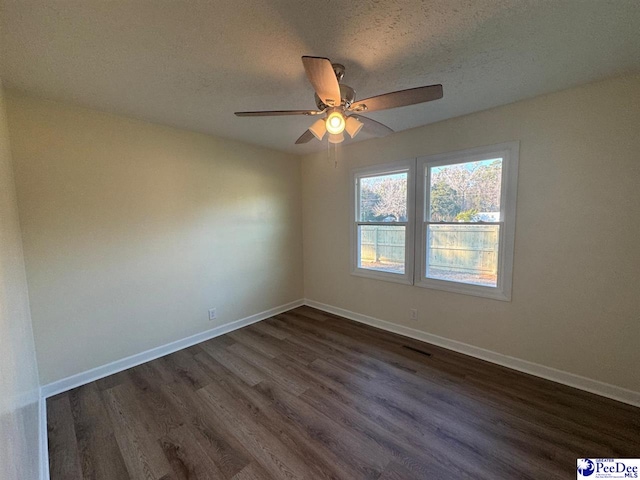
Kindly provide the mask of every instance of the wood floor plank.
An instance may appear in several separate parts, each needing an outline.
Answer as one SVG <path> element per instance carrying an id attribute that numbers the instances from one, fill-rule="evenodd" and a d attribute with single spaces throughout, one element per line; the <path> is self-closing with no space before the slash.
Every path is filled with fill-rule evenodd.
<path id="1" fill-rule="evenodd" d="M 240 472 L 233 477 L 232 480 L 270 480 L 274 477 L 269 476 L 263 469 L 258 467 L 254 462 L 246 467 Z"/>
<path id="2" fill-rule="evenodd" d="M 341 379 L 335 376 L 336 371 L 330 367 L 328 373 L 321 370 L 309 369 L 308 371 L 311 375 L 315 375 L 316 385 L 330 385 L 323 390 L 345 404 L 353 407 L 364 414 L 373 418 L 390 432 L 395 432 L 398 436 L 403 436 L 408 444 L 422 445 L 425 449 L 430 448 L 436 450 L 443 460 L 454 454 L 454 458 L 476 457 L 477 455 L 473 450 L 465 449 L 464 444 L 457 441 L 451 443 L 452 435 L 440 437 L 442 431 L 447 432 L 447 425 L 429 426 L 420 423 L 414 411 L 406 409 L 404 405 L 398 405 L 383 397 L 374 389 L 358 389 L 357 384 L 353 382 L 345 388 L 346 383 L 340 383 Z M 450 464 L 449 468 L 455 471 L 455 465 Z M 476 462 L 486 462 L 481 458 L 477 458 Z M 462 479 L 463 472 L 457 473 Z M 482 479 L 481 473 L 475 473 Z M 469 434 L 465 433 L 464 438 Z"/>
<path id="3" fill-rule="evenodd" d="M 381 475 L 378 480 L 419 480 L 425 478 L 437 478 L 443 480 L 446 478 L 455 478 L 453 477 L 444 477 L 440 476 L 436 477 L 430 477 L 417 476 L 407 469 L 401 465 L 395 462 L 391 462 L 384 471 Z"/>
<path id="4" fill-rule="evenodd" d="M 210 339 L 195 346 L 201 348 L 206 347 L 214 349 L 222 349 L 232 345 L 236 343 L 236 342 L 231 336 L 227 335 L 223 335 Z"/>
<path id="5" fill-rule="evenodd" d="M 201 370 L 193 359 L 193 355 L 184 350 L 182 350 L 166 356 L 159 360 L 163 362 L 176 374 L 179 379 L 194 390 L 197 390 L 204 387 L 213 381 Z"/>
<path id="6" fill-rule="evenodd" d="M 451 422 L 450 419 L 432 409 L 427 410 L 428 403 L 422 404 L 405 395 L 390 389 L 381 388 L 373 382 L 362 381 L 353 376 L 348 374 L 324 360 L 318 360 L 309 367 L 343 384 L 343 388 L 357 392 L 360 396 L 372 399 L 384 408 L 390 417 L 406 422 L 410 427 L 420 429 L 424 432 L 433 436 L 433 440 L 437 440 L 466 459 L 472 459 L 475 464 L 487 471 L 499 471 L 504 472 L 505 477 L 514 476 L 532 479 L 536 478 L 526 473 L 526 469 L 520 472 L 513 471 L 515 460 L 507 451 L 508 461 L 501 457 L 493 457 L 493 449 L 496 445 L 493 438 L 471 425 L 460 422 Z M 485 454 L 479 455 L 477 450 L 486 450 Z M 506 443 L 503 448 L 507 449 Z"/>
<path id="7" fill-rule="evenodd" d="M 214 348 L 203 345 L 205 352 L 244 381 L 249 385 L 255 385 L 262 381 L 266 380 L 267 378 L 260 370 L 253 365 L 237 355 L 230 351 L 226 348 L 222 349 Z M 231 348 L 233 348 L 238 344 L 236 343 Z"/>
<path id="8" fill-rule="evenodd" d="M 131 397 L 122 392 L 123 384 L 102 392 L 103 398 L 109 415 L 118 444 L 129 473 L 132 478 L 143 480 L 157 480 L 172 475 L 173 471 L 166 458 L 160 445 L 152 432 L 146 428 L 147 424 L 140 423 L 139 418 L 140 410 L 130 401 Z"/>
<path id="9" fill-rule="evenodd" d="M 341 425 L 304 402 L 297 397 L 274 385 L 264 382 L 254 387 L 273 402 L 275 409 L 302 427 L 319 443 L 323 444 L 337 455 L 349 460 L 361 472 L 361 478 L 377 478 L 390 460 L 390 453 L 375 442 L 356 431 L 346 429 Z"/>
<path id="10" fill-rule="evenodd" d="M 550 479 L 575 478 L 575 458 L 637 457 L 640 450 L 640 409 L 358 323 L 307 307 L 301 307 L 48 399 L 48 431 L 51 480 L 108 480 L 145 479 L 164 480 L 202 478 L 233 480 L 280 479 L 347 480 Z"/>
<path id="11" fill-rule="evenodd" d="M 446 390 L 439 388 L 435 384 L 422 382 L 414 382 L 411 374 L 402 370 L 390 369 L 386 372 L 380 369 L 376 380 L 376 384 L 385 386 L 391 397 L 398 397 L 397 392 L 402 392 L 399 402 L 405 404 L 415 404 L 421 402 L 429 405 L 430 411 L 437 415 L 444 416 L 445 420 L 454 414 L 460 422 L 475 427 L 483 432 L 496 434 L 492 440 L 497 446 L 502 443 L 511 448 L 522 439 L 521 431 L 524 427 L 521 421 L 516 430 L 511 429 L 510 425 L 504 422 L 498 427 L 493 423 L 492 419 L 500 420 L 497 411 L 488 409 L 471 401 L 460 395 L 453 398 L 446 394 Z M 539 447 L 543 448 L 548 445 L 532 443 L 530 437 L 527 442 L 522 442 L 521 449 L 528 453 L 534 448 Z M 558 445 L 550 445 L 543 454 L 546 456 L 553 455 L 552 449 L 558 449 Z"/>
<path id="12" fill-rule="evenodd" d="M 306 306 L 302 306 L 290 311 L 290 313 L 301 315 L 316 321 L 323 322 L 328 319 L 334 318 L 334 315 L 329 313 Z"/>
<path id="13" fill-rule="evenodd" d="M 228 349 L 251 364 L 263 373 L 265 380 L 268 379 L 279 384 L 284 388 L 296 395 L 300 394 L 310 387 L 304 380 L 285 370 L 268 358 L 242 344 L 236 344 Z"/>
<path id="14" fill-rule="evenodd" d="M 280 440 L 263 426 L 256 422 L 247 414 L 239 414 L 237 403 L 226 391 L 214 383 L 198 391 L 199 396 L 210 406 L 213 415 L 218 417 L 241 443 L 247 447 L 262 466 L 273 476 L 277 478 L 303 479 L 312 477 L 308 476 L 304 461 L 294 455 L 284 446 Z"/>
<path id="15" fill-rule="evenodd" d="M 286 354 L 290 356 L 298 358 L 307 365 L 319 357 L 316 354 L 308 349 L 299 347 L 292 343 L 287 341 L 289 334 L 285 333 L 284 338 L 280 339 L 268 334 L 260 335 L 261 342 L 269 344 L 277 350 L 278 354 L 271 358 L 274 358 L 282 354 Z M 263 321 L 259 324 L 254 324 L 249 328 L 254 328 L 262 325 Z"/>
<path id="16" fill-rule="evenodd" d="M 415 436 L 401 436 L 394 431 L 367 417 L 350 405 L 344 404 L 329 394 L 315 388 L 304 393 L 300 398 L 320 411 L 332 416 L 337 422 L 370 439 L 389 451 L 393 457 L 392 463 L 402 464 L 420 478 L 467 478 L 467 473 L 459 470 L 454 459 L 448 457 L 448 452 L 437 449 L 424 448 L 424 444 L 419 441 Z M 478 478 L 474 475 L 468 478 Z"/>
<path id="17" fill-rule="evenodd" d="M 266 334 L 250 330 L 251 326 L 247 329 L 243 329 L 235 331 L 229 334 L 236 341 L 255 350 L 263 355 L 270 358 L 274 358 L 282 353 L 274 344 L 268 341 L 265 341 Z M 234 346 L 229 347 L 229 349 L 233 351 Z"/>
<path id="18" fill-rule="evenodd" d="M 123 371 L 98 380 L 96 382 L 97 387 L 101 390 L 106 390 L 126 382 L 129 381 L 128 371 Z"/>
<path id="19" fill-rule="evenodd" d="M 282 314 L 281 316 L 288 319 L 286 330 L 298 333 L 287 340 L 298 345 L 302 344 L 306 348 L 319 353 L 321 357 L 334 362 L 342 367 L 360 371 L 364 375 L 375 376 L 375 372 L 371 371 L 366 364 L 361 361 L 361 357 L 359 356 L 358 341 L 354 339 L 353 348 L 350 348 L 347 340 L 333 332 L 327 332 L 315 325 L 308 325 L 304 322 L 300 323 L 295 316 L 287 316 L 287 314 Z M 335 339 L 342 340 L 345 345 L 341 345 Z M 364 359 L 368 357 L 363 355 Z"/>
<path id="20" fill-rule="evenodd" d="M 260 322 L 250 326 L 251 329 L 265 334 L 270 335 L 276 339 L 283 340 L 289 337 L 289 334 L 268 323 L 264 322 Z"/>
<path id="21" fill-rule="evenodd" d="M 109 417 L 100 397 L 99 390 L 95 382 L 73 389 L 68 393 L 75 426 L 77 445 L 80 456 L 82 471 L 85 479 L 102 480 L 129 479 L 130 477 L 123 459 L 122 453 L 115 437 Z"/>
<path id="22" fill-rule="evenodd" d="M 225 477 L 213 460 L 208 456 L 206 451 L 196 436 L 197 432 L 191 431 L 186 425 L 173 430 L 167 435 L 161 439 L 161 445 L 166 457 L 169 461 L 178 479 L 183 480 L 189 480 L 193 479 L 204 480 L 224 480 Z"/>
<path id="23" fill-rule="evenodd" d="M 180 413 L 192 431 L 200 434 L 201 443 L 207 454 L 228 479 L 239 472 L 250 463 L 253 457 L 236 438 L 232 433 L 232 429 L 228 429 L 225 424 L 219 421 L 217 416 L 213 415 L 205 403 L 201 401 L 196 392 L 186 391 L 179 382 L 168 382 L 159 387 L 175 410 Z"/>
<path id="24" fill-rule="evenodd" d="M 83 476 L 80 461 L 73 418 L 68 396 L 66 393 L 52 399 L 48 402 L 47 413 L 47 421 L 49 445 L 49 466 L 52 478 L 64 478 L 70 480 L 82 480 Z"/>
<path id="25" fill-rule="evenodd" d="M 446 444 L 434 436 L 422 431 L 419 426 L 410 424 L 403 418 L 395 418 L 382 406 L 376 403 L 366 396 L 357 395 L 350 391 L 344 390 L 340 384 L 315 372 L 307 371 L 308 379 L 315 382 L 313 389 L 306 392 L 300 397 L 330 415 L 344 425 L 351 426 L 351 420 L 341 413 L 345 407 L 374 423 L 380 431 L 385 432 L 384 439 L 377 438 L 366 430 L 366 422 L 359 422 L 358 430 L 389 449 L 395 459 L 407 464 L 425 478 L 443 478 L 470 479 L 485 478 L 480 472 L 462 469 L 459 453 L 454 450 L 447 448 Z M 407 446 L 420 453 L 407 457 L 406 450 Z M 286 357 L 278 357 L 278 361 L 283 362 L 287 361 Z M 356 416 L 351 412 L 351 417 Z"/>
<path id="26" fill-rule="evenodd" d="M 317 438 L 319 432 L 315 431 L 311 434 L 301 425 L 290 419 L 287 415 L 274 409 L 272 400 L 255 389 L 257 387 L 250 387 L 232 375 L 212 358 L 198 355 L 197 359 L 217 374 L 219 384 L 224 389 L 236 400 L 236 407 L 246 413 L 280 440 L 288 450 L 304 460 L 312 478 L 319 480 L 326 479 L 345 478 L 354 479 L 361 478 L 362 474 L 354 468 L 354 463 L 349 459 L 336 455 L 325 446 L 324 442 L 319 442 Z M 366 478 L 377 478 L 378 471 L 367 472 Z"/>
<path id="27" fill-rule="evenodd" d="M 127 389 L 132 399 L 138 406 L 140 413 L 140 421 L 145 421 L 145 427 L 158 439 L 166 435 L 173 430 L 182 426 L 187 421 L 179 411 L 174 408 L 161 387 L 169 381 L 160 371 L 148 364 L 143 364 L 131 370 L 130 375 L 131 381 Z"/>

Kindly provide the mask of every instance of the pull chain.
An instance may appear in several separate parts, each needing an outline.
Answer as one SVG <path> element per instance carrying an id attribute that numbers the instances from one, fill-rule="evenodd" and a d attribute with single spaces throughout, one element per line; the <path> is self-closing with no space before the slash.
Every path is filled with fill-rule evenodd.
<path id="1" fill-rule="evenodd" d="M 335 168 L 337 168 L 338 162 L 338 156 L 339 150 L 338 148 L 339 144 L 335 143 L 333 144 L 331 142 L 327 141 L 327 161 L 331 161 L 332 157 L 333 156 L 334 167 Z M 333 155 L 332 155 L 332 145 L 333 145 Z"/>

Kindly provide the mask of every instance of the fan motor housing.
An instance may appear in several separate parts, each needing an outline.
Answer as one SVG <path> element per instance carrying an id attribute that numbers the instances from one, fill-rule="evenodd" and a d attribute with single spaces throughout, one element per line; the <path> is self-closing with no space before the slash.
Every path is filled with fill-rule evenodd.
<path id="1" fill-rule="evenodd" d="M 340 84 L 339 87 L 340 87 L 341 101 L 340 105 L 348 108 L 355 100 L 355 90 L 351 87 L 344 84 Z M 315 100 L 318 110 L 324 110 L 332 107 L 327 105 L 319 98 L 317 94 L 314 94 Z"/>

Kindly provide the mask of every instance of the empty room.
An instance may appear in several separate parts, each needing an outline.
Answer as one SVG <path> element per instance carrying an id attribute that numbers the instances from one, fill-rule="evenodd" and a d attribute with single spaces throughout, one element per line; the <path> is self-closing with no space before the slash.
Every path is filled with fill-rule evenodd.
<path id="1" fill-rule="evenodd" d="M 277 480 L 640 479 L 640 125 L 640 3 L 635 0 L 356 0 L 352 1 L 0 0 L 0 480 Z"/>

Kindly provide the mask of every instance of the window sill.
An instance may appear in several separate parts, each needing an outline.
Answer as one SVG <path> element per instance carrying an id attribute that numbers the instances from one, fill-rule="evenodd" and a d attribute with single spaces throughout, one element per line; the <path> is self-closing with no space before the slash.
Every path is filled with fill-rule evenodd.
<path id="1" fill-rule="evenodd" d="M 413 283 L 411 279 L 407 277 L 407 274 L 396 274 L 364 269 L 356 268 L 351 271 L 351 275 L 357 276 L 365 278 L 403 284 L 408 285 L 412 285 Z"/>
<path id="2" fill-rule="evenodd" d="M 441 280 L 431 279 L 427 279 L 416 282 L 415 286 L 461 294 L 474 296 L 509 302 L 511 301 L 511 294 L 504 292 L 500 287 L 490 287 L 452 282 Z"/>

